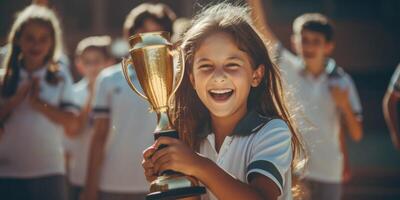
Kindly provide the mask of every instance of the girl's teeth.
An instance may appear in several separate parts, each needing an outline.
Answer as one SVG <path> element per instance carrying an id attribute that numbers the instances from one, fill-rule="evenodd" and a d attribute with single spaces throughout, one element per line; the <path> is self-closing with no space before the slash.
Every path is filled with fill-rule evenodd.
<path id="1" fill-rule="evenodd" d="M 210 90 L 210 92 L 217 94 L 222 94 L 227 93 L 232 91 L 232 89 L 224 89 L 220 90 Z"/>

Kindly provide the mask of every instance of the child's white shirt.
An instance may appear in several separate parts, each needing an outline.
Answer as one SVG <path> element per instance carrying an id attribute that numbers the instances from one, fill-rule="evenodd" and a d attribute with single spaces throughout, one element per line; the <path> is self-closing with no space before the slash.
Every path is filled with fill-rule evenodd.
<path id="1" fill-rule="evenodd" d="M 105 69 L 100 73 L 96 81 L 96 85 L 95 94 L 92 105 L 94 118 L 108 118 L 110 121 L 109 130 L 103 162 L 101 168 L 100 181 L 99 186 L 101 191 L 112 192 L 140 193 L 148 191 L 149 185 L 145 178 L 141 164 L 142 160 L 142 152 L 152 144 L 154 143 L 153 133 L 156 126 L 156 114 L 149 112 L 149 105 L 146 100 L 142 99 L 131 90 L 123 75 L 121 65 L 117 64 Z M 138 80 L 132 75 L 133 84 L 139 85 Z"/>
<path id="2" fill-rule="evenodd" d="M 340 145 L 340 113 L 331 95 L 330 88 L 333 84 L 348 91 L 349 101 L 353 111 L 358 117 L 362 118 L 362 109 L 359 97 L 355 86 L 350 76 L 341 69 L 337 67 L 334 59 L 328 59 L 325 72 L 316 78 L 306 72 L 303 61 L 298 57 L 294 55 L 286 49 L 280 49 L 278 64 L 282 73 L 284 89 L 290 93 L 291 99 L 295 103 L 295 107 L 300 108 L 301 113 L 295 113 L 308 154 L 308 161 L 305 172 L 305 177 L 310 179 L 332 183 L 340 183 L 342 179 L 343 165 L 343 154 Z"/>
<path id="3" fill-rule="evenodd" d="M 53 122 L 43 114 L 31 107 L 27 97 L 13 110 L 8 119 L 6 119 L 4 126 L 4 132 L 0 141 L 0 177 L 19 178 L 32 178 L 50 175 L 65 174 L 63 147 L 63 137 L 64 131 L 62 126 Z M 54 85 L 49 84 L 45 79 L 47 65 L 29 75 L 23 68 L 20 69 L 19 88 L 24 83 L 38 77 L 40 90 L 39 97 L 48 104 L 72 111 L 77 112 L 78 108 L 73 104 L 72 95 L 72 82 L 64 71 L 60 70 L 59 75 L 62 79 L 58 84 Z"/>
<path id="4" fill-rule="evenodd" d="M 265 120 L 258 120 L 262 117 L 255 113 L 246 116 L 254 115 L 249 118 L 256 118 L 253 120 L 248 120 L 247 122 L 252 121 L 251 123 L 243 124 L 246 128 L 241 130 L 249 130 L 254 133 L 246 136 L 239 136 L 235 135 L 226 137 L 218 153 L 215 149 L 215 135 L 211 132 L 201 144 L 199 153 L 211 160 L 233 177 L 244 183 L 248 183 L 248 178 L 251 173 L 258 173 L 271 179 L 277 186 L 282 194 L 279 199 L 287 200 L 292 199 L 291 186 L 291 173 L 292 151 L 291 133 L 286 123 L 280 119 L 273 119 L 265 124 Z M 207 189 L 207 194 L 203 195 L 202 199 L 213 200 L 218 199 Z"/>

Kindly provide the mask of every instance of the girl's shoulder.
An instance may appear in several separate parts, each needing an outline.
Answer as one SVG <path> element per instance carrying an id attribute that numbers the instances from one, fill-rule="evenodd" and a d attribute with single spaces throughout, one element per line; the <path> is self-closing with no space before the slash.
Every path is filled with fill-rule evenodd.
<path id="1" fill-rule="evenodd" d="M 260 127 L 258 131 L 252 134 L 254 138 L 255 141 L 271 140 L 275 139 L 282 140 L 290 140 L 291 138 L 291 132 L 287 124 L 284 120 L 277 118 L 275 118 L 270 120 Z"/>

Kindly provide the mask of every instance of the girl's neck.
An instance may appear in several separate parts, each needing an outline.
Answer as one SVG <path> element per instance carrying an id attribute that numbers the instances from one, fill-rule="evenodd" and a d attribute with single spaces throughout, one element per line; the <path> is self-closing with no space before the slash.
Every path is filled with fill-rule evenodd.
<path id="1" fill-rule="evenodd" d="M 211 116 L 211 120 L 212 130 L 215 136 L 215 147 L 217 152 L 219 152 L 220 147 L 221 147 L 225 137 L 231 135 L 239 121 L 244 117 L 247 112 L 247 108 L 239 110 L 237 112 L 229 116 L 225 117 L 220 117 L 212 115 Z"/>
<path id="2" fill-rule="evenodd" d="M 25 60 L 22 60 L 24 68 L 25 66 L 26 71 L 30 72 L 30 73 L 35 71 L 43 67 L 44 65 L 44 61 L 27 60 L 23 59 Z"/>

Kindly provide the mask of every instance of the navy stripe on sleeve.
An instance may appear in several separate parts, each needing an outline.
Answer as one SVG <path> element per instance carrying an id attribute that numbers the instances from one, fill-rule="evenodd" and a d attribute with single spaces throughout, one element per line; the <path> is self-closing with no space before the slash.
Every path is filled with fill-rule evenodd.
<path id="1" fill-rule="evenodd" d="M 247 168 L 247 172 L 248 172 L 255 169 L 259 169 L 265 171 L 269 173 L 274 177 L 275 177 L 283 189 L 283 179 L 280 173 L 274 164 L 268 161 L 264 160 L 259 160 L 251 163 Z M 251 174 L 250 172 L 249 176 Z M 256 173 L 258 172 L 253 172 Z M 249 175 L 247 178 L 248 179 Z M 249 179 L 248 181 L 250 181 Z"/>

